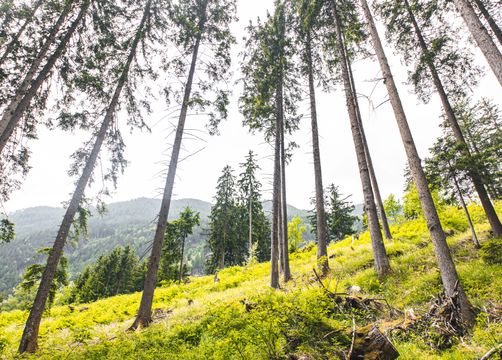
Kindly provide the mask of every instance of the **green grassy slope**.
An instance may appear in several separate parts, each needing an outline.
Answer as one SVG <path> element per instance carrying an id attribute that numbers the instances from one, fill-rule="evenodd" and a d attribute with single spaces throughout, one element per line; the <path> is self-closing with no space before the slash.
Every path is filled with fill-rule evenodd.
<path id="1" fill-rule="evenodd" d="M 25 358 L 50 359 L 242 359 L 297 358 L 308 355 L 305 359 L 333 358 L 350 347 L 353 318 L 359 326 L 376 323 L 383 331 L 406 321 L 404 315 L 393 319 L 386 313 L 356 312 L 344 309 L 327 296 L 313 276 L 312 270 L 315 265 L 315 249 L 309 246 L 305 251 L 291 254 L 291 263 L 294 279 L 277 292 L 269 288 L 269 263 L 229 268 L 219 273 L 220 282 L 215 284 L 212 276 L 192 278 L 190 283 L 157 289 L 154 304 L 156 314 L 154 324 L 147 329 L 132 333 L 125 331 L 132 322 L 139 303 L 140 294 L 124 295 L 106 299 L 90 304 L 54 307 L 44 319 L 40 331 L 40 352 Z M 323 283 L 332 291 L 343 292 L 348 286 L 355 285 L 362 287 L 363 297 L 384 298 L 394 307 L 408 314 L 412 308 L 415 315 L 426 313 L 430 299 L 441 291 L 440 281 L 425 223 L 419 219 L 391 227 L 395 240 L 385 242 L 394 272 L 384 279 L 378 279 L 373 270 L 369 237 L 366 232 L 353 244 L 349 238 L 329 247 L 331 274 Z M 494 315 L 493 309 L 502 305 L 502 265 L 486 263 L 470 241 L 466 223 L 460 210 L 447 207 L 441 214 L 444 227 L 453 233 L 448 239 L 464 286 L 473 304 L 480 310 L 474 330 L 445 351 L 433 350 L 420 335 L 408 337 L 391 337 L 403 359 L 478 359 L 488 350 L 502 341 L 502 321 Z M 16 357 L 16 349 L 27 313 L 20 310 L 0 314 L 0 352 L 2 358 L 9 359 Z M 487 242 L 488 226 L 480 208 L 473 206 L 471 210 L 483 243 Z M 496 205 L 500 213 L 502 204 Z"/>

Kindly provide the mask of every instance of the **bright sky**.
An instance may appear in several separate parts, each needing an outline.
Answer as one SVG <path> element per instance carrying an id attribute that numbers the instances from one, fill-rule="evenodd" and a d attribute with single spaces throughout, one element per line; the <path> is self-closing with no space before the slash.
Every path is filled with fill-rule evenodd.
<path id="1" fill-rule="evenodd" d="M 184 156 L 194 154 L 180 164 L 176 181 L 174 198 L 196 198 L 209 201 L 213 199 L 216 181 L 225 165 L 229 165 L 236 169 L 250 149 L 258 153 L 262 170 L 260 175 L 266 192 L 264 198 L 271 198 L 272 148 L 264 142 L 261 134 L 251 135 L 242 125 L 242 117 L 237 108 L 237 100 L 242 86 L 238 84 L 232 87 L 234 92 L 228 120 L 220 125 L 221 136 L 212 137 L 198 131 L 193 133 L 205 141 L 186 138 Z M 81 142 L 87 139 L 87 135 L 63 133 L 41 129 L 37 140 L 32 143 L 32 168 L 21 189 L 13 194 L 5 209 L 9 212 L 28 207 L 41 205 L 58 206 L 69 198 L 74 186 L 66 172 L 70 163 L 69 156 Z M 166 116 L 169 112 L 160 102 L 150 120 L 152 134 L 137 132 L 124 134 L 127 146 L 126 157 L 130 163 L 124 175 L 119 179 L 118 188 L 109 202 L 127 200 L 140 197 L 160 197 L 170 152 L 169 146 L 172 142 L 171 126 Z M 336 183 L 344 194 L 353 194 L 352 200 L 356 203 L 362 202 L 362 191 L 342 88 L 330 94 L 317 93 L 319 125 L 321 138 L 321 154 L 324 184 Z M 385 198 L 391 193 L 401 195 L 404 181 L 403 174 L 406 158 L 392 110 L 388 102 L 373 110 L 368 101 L 360 99 L 361 108 L 370 149 L 382 194 Z M 420 155 L 424 157 L 438 134 L 440 106 L 435 96 L 428 105 L 419 104 L 410 87 L 405 85 L 406 71 L 391 49 L 387 47 L 387 51 Z M 314 186 L 311 144 L 310 119 L 306 116 L 301 122 L 299 131 L 289 138 L 300 145 L 287 169 L 287 191 L 288 203 L 300 208 L 309 209 Z M 238 0 L 239 22 L 232 27 L 239 42 L 234 52 L 234 74 L 238 78 L 238 54 L 242 47 L 245 26 L 258 16 L 264 16 L 267 9 L 272 9 L 273 0 Z M 365 61 L 353 65 L 359 93 L 370 96 L 375 107 L 383 102 L 387 94 L 381 81 L 377 86 L 371 80 L 379 77 L 378 63 Z M 478 97 L 500 94 L 500 88 L 480 52 L 477 56 L 479 64 L 485 67 L 486 75 L 476 92 Z M 202 116 L 190 116 L 186 128 L 202 130 L 205 122 Z M 379 26 L 382 39 L 384 30 Z"/>

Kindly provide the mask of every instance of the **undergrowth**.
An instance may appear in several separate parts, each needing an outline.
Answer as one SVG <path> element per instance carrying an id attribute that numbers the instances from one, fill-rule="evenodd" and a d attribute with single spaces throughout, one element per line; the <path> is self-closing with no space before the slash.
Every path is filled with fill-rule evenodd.
<path id="1" fill-rule="evenodd" d="M 219 273 L 220 283 L 214 283 L 212 276 L 192 278 L 190 283 L 157 288 L 154 299 L 155 321 L 149 328 L 134 332 L 126 331 L 134 319 L 141 293 L 122 295 L 97 301 L 90 304 L 55 306 L 45 316 L 40 329 L 40 351 L 34 355 L 22 355 L 28 359 L 285 359 L 331 359 L 343 356 L 350 346 L 353 320 L 358 327 L 373 324 L 388 332 L 402 359 L 476 359 L 502 341 L 502 322 L 494 314 L 502 298 L 502 270 L 500 251 L 502 239 L 489 238 L 489 227 L 480 207 L 470 206 L 482 246 L 481 250 L 475 250 L 462 212 L 451 206 L 440 215 L 445 228 L 451 235 L 448 239 L 463 286 L 478 312 L 476 325 L 467 336 L 454 340 L 448 348 L 442 350 L 432 349 L 424 334 L 416 333 L 403 337 L 393 336 L 390 330 L 408 321 L 410 316 L 426 313 L 432 298 L 441 292 L 441 281 L 424 221 L 419 219 L 392 226 L 393 239 L 385 243 L 393 271 L 384 278 L 378 278 L 374 270 L 369 235 L 364 233 L 354 242 L 349 238 L 329 246 L 330 273 L 321 286 L 312 274 L 315 263 L 315 247 L 309 246 L 290 255 L 293 280 L 277 291 L 269 289 L 269 263 L 227 268 Z M 396 318 L 386 313 L 377 314 L 341 308 L 326 293 L 323 286 L 331 292 L 344 292 L 355 285 L 361 288 L 359 296 L 381 299 L 404 314 Z M 28 313 L 20 310 L 0 313 L 0 352 L 2 359 L 20 358 L 15 352 Z M 499 202 L 496 210 L 502 210 Z"/>

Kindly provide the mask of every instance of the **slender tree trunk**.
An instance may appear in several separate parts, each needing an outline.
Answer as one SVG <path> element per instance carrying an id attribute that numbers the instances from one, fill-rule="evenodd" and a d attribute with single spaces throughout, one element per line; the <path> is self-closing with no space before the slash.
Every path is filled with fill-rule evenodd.
<path id="1" fill-rule="evenodd" d="M 434 247 L 435 254 L 444 288 L 448 296 L 452 297 L 457 295 L 459 300 L 461 316 L 465 324 L 470 325 L 474 324 L 475 320 L 473 310 L 461 285 L 451 253 L 446 241 L 446 237 L 442 228 L 437 211 L 435 207 L 414 141 L 406 117 L 387 59 L 370 10 L 366 0 L 360 0 L 367 22 L 373 46 L 377 56 L 389 97 L 396 119 L 408 160 L 409 166 L 417 188 L 421 205 Z"/>
<path id="2" fill-rule="evenodd" d="M 165 185 L 163 197 L 159 214 L 146 276 L 140 305 L 136 319 L 130 328 L 131 331 L 141 327 L 147 327 L 151 321 L 152 306 L 154 293 L 157 282 L 157 276 L 165 233 L 174 184 L 177 167 L 190 98 L 202 33 L 203 33 L 206 20 L 206 11 L 208 0 L 205 0 L 203 7 L 203 16 L 198 24 L 199 32 L 195 42 L 189 71 L 187 81 L 185 87 L 184 96 L 179 118 Z"/>
<path id="3" fill-rule="evenodd" d="M 483 25 L 468 0 L 453 0 L 454 3 L 458 11 L 461 15 L 476 43 L 483 53 L 488 63 L 499 82 L 502 86 L 502 56 L 496 45 L 487 30 Z"/>
<path id="4" fill-rule="evenodd" d="M 474 244 L 476 249 L 478 249 L 481 247 L 474 227 L 471 217 L 466 204 L 461 190 L 455 175 L 453 173 L 453 178 L 455 187 L 462 207 L 466 215 L 467 220 L 470 228 Z"/>
<path id="5" fill-rule="evenodd" d="M 288 227 L 286 185 L 286 177 L 285 173 L 286 169 L 285 146 L 285 127 L 284 104 L 284 76 L 283 74 L 284 70 L 281 64 L 279 71 L 279 76 L 276 103 L 278 113 L 277 114 L 279 123 L 280 155 L 280 185 L 281 199 L 280 204 L 281 220 L 280 225 L 282 229 L 281 253 L 283 265 L 283 278 L 285 282 L 289 281 L 291 276 L 289 260 L 288 237 Z M 280 42 L 284 37 L 285 29 L 284 8 L 281 6 L 279 22 L 278 27 L 279 25 Z M 279 47 L 278 60 L 282 65 L 284 55 L 284 46 L 282 43 Z"/>
<path id="6" fill-rule="evenodd" d="M 0 67 L 2 66 L 7 58 L 14 50 L 19 43 L 19 41 L 29 23 L 32 21 L 35 14 L 44 1 L 42 0 L 38 0 L 33 6 L 28 16 L 17 32 L 12 39 L 6 46 L 5 50 L 0 58 Z"/>
<path id="7" fill-rule="evenodd" d="M 280 196 L 278 201 L 279 203 L 279 211 L 278 215 L 279 219 L 278 224 L 278 243 L 279 268 L 279 272 L 282 276 L 284 273 L 284 266 L 285 262 L 284 253 L 284 234 L 283 222 L 282 199 L 282 183 L 280 186 Z"/>
<path id="8" fill-rule="evenodd" d="M 450 126 L 457 141 L 462 147 L 465 156 L 470 160 L 469 163 L 468 173 L 473 183 L 477 193 L 491 226 L 492 230 L 496 236 L 502 236 L 502 225 L 490 200 L 480 174 L 472 164 L 472 157 L 456 116 L 454 112 L 435 66 L 429 52 L 427 45 L 409 4 L 408 0 L 404 0 L 410 19 L 413 25 L 418 42 L 422 52 L 425 56 L 427 65 L 437 91 L 440 97 L 443 108 Z"/>
<path id="9" fill-rule="evenodd" d="M 374 168 L 365 133 L 357 97 L 357 93 L 355 85 L 355 81 L 353 75 L 350 59 L 346 53 L 347 59 L 347 64 L 353 95 L 355 109 L 359 124 L 364 149 L 373 192 L 380 220 L 382 224 L 382 228 L 386 239 L 392 239 L 388 220 L 383 203 L 379 187 Z"/>
<path id="10" fill-rule="evenodd" d="M 185 239 L 184 237 L 182 241 L 181 254 L 180 262 L 179 279 L 179 284 L 181 284 L 183 276 L 183 267 L 184 253 L 185 243 Z"/>
<path id="11" fill-rule="evenodd" d="M 249 249 L 249 259 L 250 261 L 253 254 L 253 248 L 252 235 L 253 225 L 252 220 L 253 222 L 252 213 L 252 191 L 249 200 L 249 217 L 248 215 L 249 227 L 248 239 L 249 245 L 248 243 Z"/>
<path id="12" fill-rule="evenodd" d="M 149 15 L 151 1 L 149 1 L 146 6 L 144 14 L 134 39 L 127 59 L 104 118 L 100 128 L 96 135 L 96 139 L 86 164 L 79 179 L 74 193 L 71 199 L 56 237 L 53 247 L 49 255 L 32 308 L 25 326 L 18 351 L 21 353 L 28 352 L 35 352 L 38 346 L 37 342 L 40 323 L 50 290 L 65 243 L 76 213 L 83 197 L 85 189 L 91 176 L 97 160 L 100 150 L 113 119 L 116 111 L 120 95 L 127 80 L 131 64 L 135 56 L 138 45 L 142 35 L 145 24 Z"/>
<path id="13" fill-rule="evenodd" d="M 275 133 L 274 165 L 273 185 L 272 216 L 272 227 L 271 250 L 271 287 L 276 289 L 279 288 L 279 264 L 280 260 L 279 255 L 279 245 L 280 239 L 279 235 L 280 219 L 280 199 L 281 195 L 280 182 L 280 141 L 279 134 L 280 130 L 279 121 L 279 116 L 276 116 Z"/>
<path id="14" fill-rule="evenodd" d="M 354 103 L 354 95 L 352 91 L 348 70 L 347 61 L 345 57 L 345 45 L 343 41 L 342 32 L 336 2 L 332 0 L 332 4 L 340 62 L 348 112 L 351 125 L 352 134 L 355 148 L 363 191 L 364 197 L 365 209 L 368 220 L 368 225 L 370 232 L 374 258 L 374 264 L 376 272 L 379 276 L 383 276 L 391 271 L 382 236 L 379 225 L 377 212 L 374 200 L 368 168 L 366 160 L 364 148 Z"/>
<path id="15" fill-rule="evenodd" d="M 291 278 L 289 259 L 288 232 L 287 198 L 286 195 L 286 177 L 285 173 L 286 169 L 285 150 L 285 141 L 284 120 L 283 116 L 280 121 L 281 121 L 281 133 L 280 137 L 281 141 L 281 210 L 282 218 L 281 216 L 282 236 L 282 243 L 283 267 L 283 277 L 285 282 L 289 281 Z M 283 113 L 283 110 L 280 111 Z"/>
<path id="16" fill-rule="evenodd" d="M 480 12 L 483 16 L 487 22 L 497 39 L 500 46 L 501 45 L 502 47 L 502 31 L 491 15 L 486 8 L 482 0 L 473 0 Z"/>
<path id="17" fill-rule="evenodd" d="M 71 5 L 66 6 L 64 11 L 53 28 L 49 37 L 36 58 L 15 94 L 15 95 L 5 110 L 0 121 L 0 153 L 3 151 L 10 137 L 19 124 L 21 118 L 50 72 L 66 48 L 71 38 L 84 17 L 91 4 L 91 0 L 86 0 L 82 5 L 78 15 L 72 23 L 61 40 L 59 44 L 40 71 L 34 80 L 34 77 L 51 45 L 55 42 L 56 37 L 70 10 Z"/>
<path id="18" fill-rule="evenodd" d="M 313 159 L 314 167 L 315 188 L 317 241 L 317 252 L 318 268 L 323 276 L 327 275 L 329 268 L 329 264 L 327 250 L 328 237 L 327 236 L 327 226 L 324 199 L 324 193 L 322 177 L 322 171 L 320 154 L 319 135 L 317 117 L 316 101 L 313 68 L 312 58 L 311 39 L 310 29 L 308 29 L 306 39 L 306 54 L 308 73 L 309 92 L 311 119 Z"/>

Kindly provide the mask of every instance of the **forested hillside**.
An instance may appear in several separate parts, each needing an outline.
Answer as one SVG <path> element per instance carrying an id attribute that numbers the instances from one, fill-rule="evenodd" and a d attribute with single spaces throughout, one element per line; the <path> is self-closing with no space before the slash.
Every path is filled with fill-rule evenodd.
<path id="1" fill-rule="evenodd" d="M 66 246 L 65 252 L 70 264 L 69 271 L 72 279 L 82 271 L 86 265 L 96 261 L 101 255 L 106 254 L 117 247 L 130 245 L 135 249 L 137 254 L 144 257 L 154 230 L 154 223 L 160 204 L 160 200 L 142 198 L 128 201 L 108 204 L 106 213 L 102 215 L 98 214 L 95 208 L 91 209 L 92 215 L 89 219 L 88 227 L 89 231 L 87 236 L 71 243 Z M 43 258 L 36 253 L 37 249 L 50 246 L 64 213 L 63 208 L 37 207 L 17 211 L 11 215 L 11 219 L 15 224 L 16 237 L 13 241 L 2 246 L 0 260 L 0 294 L 7 295 L 20 280 L 25 268 Z M 211 210 L 211 203 L 195 199 L 181 199 L 173 201 L 170 216 L 170 220 L 177 218 L 182 210 L 188 206 L 193 210 L 200 213 L 201 223 L 187 240 L 187 252 L 189 256 L 195 251 L 203 251 L 203 246 L 207 240 L 208 217 Z M 307 218 L 308 212 L 288 205 L 288 212 L 290 217 L 299 216 L 303 219 Z M 270 202 L 264 201 L 264 208 L 269 215 Z M 203 274 L 203 268 L 194 268 L 193 273 Z M 306 239 L 311 239 L 311 234 L 305 233 Z"/>

